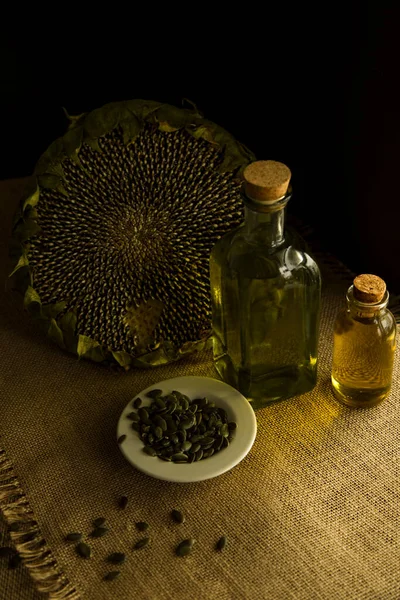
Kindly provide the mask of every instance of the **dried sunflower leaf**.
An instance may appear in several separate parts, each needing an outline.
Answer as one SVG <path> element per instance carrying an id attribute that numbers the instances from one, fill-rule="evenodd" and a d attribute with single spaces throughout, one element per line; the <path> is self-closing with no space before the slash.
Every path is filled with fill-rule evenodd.
<path id="1" fill-rule="evenodd" d="M 24 252 L 19 259 L 15 267 L 11 273 L 10 273 L 9 277 L 12 277 L 19 269 L 23 267 L 27 267 L 29 265 L 29 261 L 27 256 L 25 252 Z"/>
<path id="2" fill-rule="evenodd" d="M 164 104 L 157 110 L 155 114 L 158 122 L 165 123 L 172 127 L 171 131 L 184 127 L 190 123 L 193 119 L 193 115 L 190 111 L 183 109 L 178 108 L 170 105 Z"/>
<path id="3" fill-rule="evenodd" d="M 39 188 L 36 184 L 35 190 L 29 194 L 27 198 L 23 201 L 22 206 L 22 210 L 24 211 L 30 207 L 32 207 L 36 206 L 39 200 Z"/>
<path id="4" fill-rule="evenodd" d="M 80 127 L 76 127 L 69 130 L 63 137 L 64 150 L 67 156 L 76 162 L 80 163 L 78 157 L 78 153 L 81 147 L 82 142 L 83 138 L 83 129 Z"/>
<path id="5" fill-rule="evenodd" d="M 204 139 L 209 142 L 212 143 L 214 142 L 214 138 L 213 129 L 210 125 L 201 125 L 201 126 L 193 130 L 189 130 L 192 136 L 196 138 L 196 139 L 200 138 Z"/>
<path id="6" fill-rule="evenodd" d="M 84 134 L 83 140 L 85 144 L 86 144 L 90 147 L 95 151 L 101 153 L 102 153 L 102 150 L 99 144 L 99 142 L 97 138 L 92 138 L 90 137 L 86 134 Z"/>
<path id="7" fill-rule="evenodd" d="M 59 325 L 63 333 L 64 342 L 67 349 L 71 352 L 77 353 L 77 349 L 78 337 L 75 332 L 76 332 L 77 316 L 73 311 L 69 311 L 63 315 L 59 321 Z"/>
<path id="8" fill-rule="evenodd" d="M 98 138 L 110 132 L 119 123 L 121 115 L 121 109 L 115 103 L 111 103 L 100 108 L 94 110 L 87 114 L 84 120 L 84 130 L 91 138 Z"/>
<path id="9" fill-rule="evenodd" d="M 120 121 L 120 125 L 122 129 L 123 133 L 123 139 L 125 144 L 128 145 L 134 142 L 134 141 L 139 134 L 143 126 L 143 124 L 134 114 L 129 111 L 127 111 L 128 114 Z"/>
<path id="10" fill-rule="evenodd" d="M 41 314 L 41 300 L 39 294 L 35 291 L 33 287 L 29 286 L 28 287 L 25 293 L 24 300 L 24 308 L 32 314 L 36 315 Z"/>
<path id="11" fill-rule="evenodd" d="M 79 335 L 78 339 L 77 350 L 78 357 L 92 360 L 95 362 L 99 362 L 103 361 L 106 357 L 106 352 L 102 346 L 99 343 L 85 335 Z"/>
<path id="12" fill-rule="evenodd" d="M 19 241 L 23 242 L 34 236 L 39 234 L 41 231 L 41 229 L 37 222 L 31 218 L 20 221 L 15 228 L 14 233 L 15 238 Z"/>
<path id="13" fill-rule="evenodd" d="M 170 125 L 167 121 L 159 121 L 159 130 L 165 132 L 174 132 L 178 130 L 180 128 L 175 126 Z"/>
<path id="14" fill-rule="evenodd" d="M 116 351 L 111 353 L 120 366 L 128 370 L 132 363 L 132 356 L 126 352 L 122 351 Z"/>
<path id="15" fill-rule="evenodd" d="M 60 186 L 61 182 L 60 176 L 50 173 L 47 172 L 43 174 L 38 176 L 39 185 L 47 189 L 56 189 Z"/>
<path id="16" fill-rule="evenodd" d="M 57 324 L 54 318 L 52 318 L 50 324 L 48 331 L 48 336 L 59 346 L 64 349 L 65 349 L 64 339 L 63 338 L 63 334 L 61 330 Z"/>
<path id="17" fill-rule="evenodd" d="M 66 305 L 66 301 L 62 301 L 60 302 L 51 304 L 43 305 L 42 303 L 42 313 L 46 318 L 53 319 L 62 311 L 65 309 Z"/>

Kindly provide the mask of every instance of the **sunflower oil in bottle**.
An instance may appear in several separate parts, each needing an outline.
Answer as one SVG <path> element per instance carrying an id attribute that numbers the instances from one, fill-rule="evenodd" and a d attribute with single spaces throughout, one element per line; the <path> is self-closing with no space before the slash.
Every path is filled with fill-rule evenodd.
<path id="1" fill-rule="evenodd" d="M 385 282 L 379 277 L 369 274 L 362 274 L 355 278 L 347 293 L 347 306 L 338 313 L 334 326 L 333 362 L 331 378 L 334 394 L 341 403 L 353 407 L 368 407 L 379 403 L 389 395 L 391 387 L 396 340 L 396 322 L 394 316 L 387 307 L 389 298 Z"/>
<path id="2" fill-rule="evenodd" d="M 242 226 L 224 236 L 213 248 L 210 259 L 214 364 L 221 378 L 244 394 L 256 410 L 271 402 L 301 394 L 312 389 L 316 383 L 321 281 L 319 268 L 314 260 L 302 247 L 300 241 L 289 235 L 285 228 L 285 208 L 291 197 L 290 171 L 286 165 L 275 161 L 256 161 L 245 168 L 243 175 L 242 197 L 245 207 L 245 219 Z"/>

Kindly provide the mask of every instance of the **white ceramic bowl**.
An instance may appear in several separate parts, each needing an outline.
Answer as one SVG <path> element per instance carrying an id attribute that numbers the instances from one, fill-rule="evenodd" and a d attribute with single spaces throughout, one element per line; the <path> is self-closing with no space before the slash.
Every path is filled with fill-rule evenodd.
<path id="1" fill-rule="evenodd" d="M 131 400 L 122 413 L 118 423 L 117 432 L 117 439 L 125 433 L 126 438 L 119 446 L 126 459 L 136 468 L 150 476 L 160 479 L 175 482 L 193 482 L 209 479 L 222 474 L 236 466 L 249 452 L 255 440 L 257 428 L 256 418 L 253 409 L 245 397 L 235 389 L 222 381 L 207 377 L 185 376 L 162 381 L 147 388 L 141 392 Z M 197 398 L 206 397 L 227 411 L 229 420 L 237 423 L 235 435 L 228 447 L 221 450 L 214 455 L 206 459 L 188 464 L 179 464 L 163 461 L 156 457 L 150 457 L 142 451 L 144 445 L 137 432 L 132 429 L 132 421 L 126 416 L 134 410 L 132 403 L 135 398 L 140 397 L 144 407 L 153 401 L 145 395 L 152 389 L 161 389 L 164 395 L 177 390 L 191 398 Z"/>

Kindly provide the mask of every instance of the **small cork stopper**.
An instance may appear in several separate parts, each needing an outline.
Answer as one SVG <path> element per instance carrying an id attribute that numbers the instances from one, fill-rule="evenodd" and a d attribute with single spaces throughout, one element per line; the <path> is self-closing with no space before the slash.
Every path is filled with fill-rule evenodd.
<path id="1" fill-rule="evenodd" d="M 353 284 L 353 294 L 355 298 L 361 302 L 371 304 L 379 303 L 384 297 L 386 290 L 386 282 L 377 276 L 370 274 L 361 274 L 354 279 Z"/>
<path id="2" fill-rule="evenodd" d="M 244 190 L 247 196 L 253 200 L 260 202 L 271 203 L 275 202 L 281 198 L 286 194 L 291 177 L 291 171 L 286 165 L 280 162 L 269 160 L 264 161 L 256 161 L 247 166 L 243 172 L 244 182 Z"/>

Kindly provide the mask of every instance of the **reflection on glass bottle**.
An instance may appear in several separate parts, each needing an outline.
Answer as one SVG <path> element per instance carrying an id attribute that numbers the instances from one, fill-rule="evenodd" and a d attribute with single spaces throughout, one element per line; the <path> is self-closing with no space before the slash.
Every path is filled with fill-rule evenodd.
<path id="1" fill-rule="evenodd" d="M 244 170 L 243 198 L 245 205 L 245 222 L 240 228 L 228 234 L 217 243 L 212 252 L 210 261 L 215 365 L 222 379 L 239 389 L 252 403 L 255 409 L 272 402 L 309 391 L 316 384 L 318 335 L 320 306 L 320 274 L 318 266 L 295 239 L 286 234 L 284 225 L 285 207 L 291 196 L 291 190 L 288 191 L 290 171 L 284 164 L 273 161 L 256 161 Z"/>
<path id="2" fill-rule="evenodd" d="M 394 317 L 387 307 L 389 297 L 385 282 L 375 275 L 363 274 L 355 278 L 347 293 L 347 306 L 339 312 L 334 325 L 334 336 L 332 374 L 332 386 L 337 400 L 349 406 L 358 407 L 371 406 L 380 402 L 388 396 L 391 388 L 396 336 L 396 323 Z"/>

